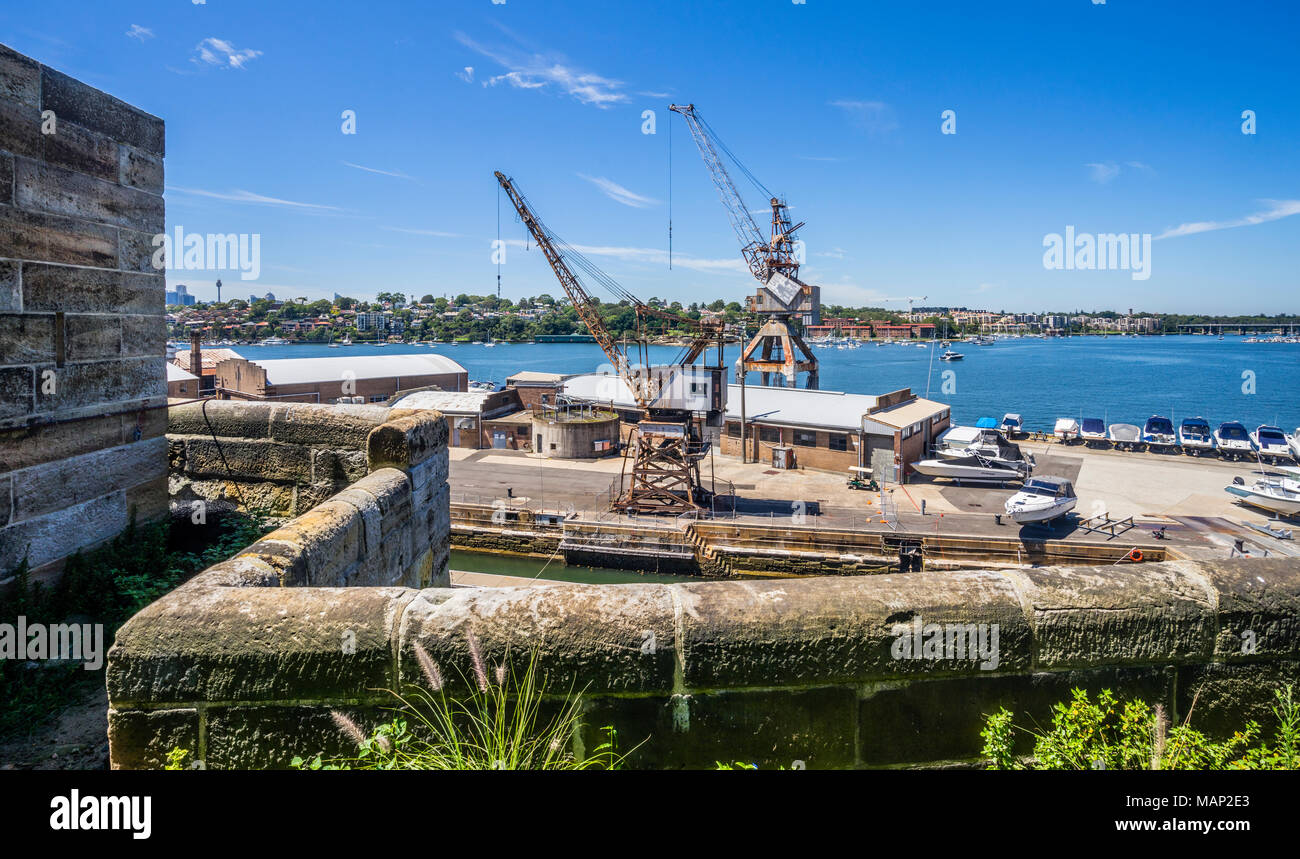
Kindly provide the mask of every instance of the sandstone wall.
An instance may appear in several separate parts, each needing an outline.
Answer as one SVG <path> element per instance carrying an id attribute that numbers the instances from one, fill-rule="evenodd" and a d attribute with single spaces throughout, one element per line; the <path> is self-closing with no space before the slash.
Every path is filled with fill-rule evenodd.
<path id="1" fill-rule="evenodd" d="M 235 558 L 147 608 L 123 627 L 109 656 L 110 746 L 115 768 L 158 767 L 171 746 L 183 746 L 213 768 L 284 766 L 294 754 L 342 753 L 347 743 L 330 716 L 337 710 L 369 728 L 390 717 L 391 691 L 421 680 L 417 643 L 439 663 L 453 693 L 470 675 L 470 632 L 490 665 L 509 663 L 518 671 L 535 650 L 553 691 L 586 690 L 583 722 L 573 750 L 593 749 L 603 726 L 614 725 L 634 767 L 712 767 L 715 761 L 745 760 L 767 767 L 883 767 L 969 763 L 978 757 L 982 717 L 1003 705 L 1013 709 L 1017 725 L 1050 725 L 1050 707 L 1078 686 L 1164 703 L 1175 722 L 1183 719 L 1196 700 L 1193 724 L 1219 735 L 1254 717 L 1268 724 L 1272 684 L 1300 679 L 1300 564 L 1282 560 L 1180 561 L 1125 567 L 1059 568 L 662 585 L 570 585 L 474 590 L 318 587 L 305 576 Z M 898 631 L 917 623 L 998 625 L 998 664 L 986 671 L 977 659 L 897 659 Z M 236 585 L 279 582 L 309 585 L 285 589 Z"/>
<path id="2" fill-rule="evenodd" d="M 126 526 L 131 508 L 145 519 L 166 512 L 166 416 L 157 408 L 165 403 L 164 275 L 152 268 L 152 236 L 164 231 L 163 171 L 164 123 L 159 119 L 0 45 L 0 580 L 28 556 L 32 568 L 56 569 L 63 557 L 114 536 Z"/>

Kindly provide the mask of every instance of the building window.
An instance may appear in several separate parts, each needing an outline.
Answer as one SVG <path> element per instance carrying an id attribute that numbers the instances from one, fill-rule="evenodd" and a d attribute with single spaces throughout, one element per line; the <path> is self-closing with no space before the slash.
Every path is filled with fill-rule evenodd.
<path id="1" fill-rule="evenodd" d="M 774 427 L 761 426 L 759 430 L 760 441 L 779 444 L 781 441 L 781 432 L 780 428 Z"/>
<path id="2" fill-rule="evenodd" d="M 522 436 L 528 436 L 528 428 L 525 426 L 521 426 L 517 428 L 517 435 Z"/>
<path id="3" fill-rule="evenodd" d="M 817 447 L 817 436 L 816 432 L 800 430 L 793 430 L 793 443 L 798 446 L 813 447 Z"/>
<path id="4" fill-rule="evenodd" d="M 733 438 L 739 438 L 741 434 L 740 431 L 740 424 L 733 422 L 727 422 L 727 436 Z"/>
<path id="5" fill-rule="evenodd" d="M 373 403 L 380 402 L 384 402 L 389 398 L 382 396 L 373 396 L 369 398 L 369 402 Z"/>
<path id="6" fill-rule="evenodd" d="M 828 445 L 829 449 L 837 451 L 848 451 L 848 434 L 830 433 L 828 436 Z"/>

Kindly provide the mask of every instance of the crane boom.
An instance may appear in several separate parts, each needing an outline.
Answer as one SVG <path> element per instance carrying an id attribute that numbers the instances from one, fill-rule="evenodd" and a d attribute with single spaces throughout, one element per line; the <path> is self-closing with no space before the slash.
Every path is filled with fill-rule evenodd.
<path id="1" fill-rule="evenodd" d="M 581 320 L 595 339 L 620 376 L 627 381 L 640 407 L 644 409 L 650 404 L 642 385 L 633 384 L 628 359 L 606 327 L 599 311 L 600 303 L 588 293 L 552 241 L 551 234 L 532 211 L 511 180 L 498 170 L 493 173 L 510 199 L 521 219 L 543 253 Z"/>

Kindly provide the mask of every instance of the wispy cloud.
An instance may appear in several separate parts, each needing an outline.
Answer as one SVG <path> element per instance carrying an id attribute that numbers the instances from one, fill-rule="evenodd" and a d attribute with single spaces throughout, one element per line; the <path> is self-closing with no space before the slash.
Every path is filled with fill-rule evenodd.
<path id="1" fill-rule="evenodd" d="M 1136 169 L 1154 172 L 1154 168 L 1149 165 L 1139 161 L 1125 161 L 1126 166 Z"/>
<path id="2" fill-rule="evenodd" d="M 604 177 L 594 177 L 579 173 L 579 177 L 591 183 L 601 190 L 606 196 L 624 205 L 635 208 L 646 208 L 658 204 L 659 201 L 636 193 Z"/>
<path id="3" fill-rule="evenodd" d="M 150 29 L 137 24 L 132 24 L 129 30 L 124 34 L 128 37 L 142 42 L 146 40 L 154 37 L 154 32 Z"/>
<path id="4" fill-rule="evenodd" d="M 893 108 L 886 103 L 878 101 L 837 100 L 830 102 L 831 106 L 836 107 L 843 111 L 853 125 L 871 136 L 881 136 L 891 133 L 900 127 Z"/>
<path id="5" fill-rule="evenodd" d="M 1300 214 L 1300 200 L 1280 200 L 1265 199 L 1258 201 L 1269 207 L 1264 210 L 1238 219 L 1222 221 L 1206 221 L 1185 223 L 1166 230 L 1154 239 L 1160 239 L 1265 223 Z"/>
<path id="6" fill-rule="evenodd" d="M 340 162 L 349 167 L 371 173 L 413 181 L 417 181 L 413 177 L 398 171 L 387 171 L 376 168 L 369 167 L 345 161 Z"/>
<path id="7" fill-rule="evenodd" d="M 462 70 L 456 73 L 456 77 L 468 83 L 473 83 L 475 71 L 473 66 L 465 66 Z"/>
<path id="8" fill-rule="evenodd" d="M 814 256 L 838 259 L 843 259 L 846 253 L 843 248 L 835 247 L 828 251 L 816 252 L 815 251 Z"/>
<path id="9" fill-rule="evenodd" d="M 666 92 L 644 91 L 639 91 L 637 94 L 641 96 L 653 98 L 662 99 L 671 97 L 671 93 Z"/>
<path id="10" fill-rule="evenodd" d="M 381 226 L 381 229 L 399 233 L 432 237 L 445 238 L 460 238 L 464 237 L 462 234 L 433 230 L 385 226 Z"/>
<path id="11" fill-rule="evenodd" d="M 245 190 L 237 189 L 227 192 L 221 192 L 175 186 L 166 186 L 166 190 L 191 195 L 231 202 L 309 210 L 332 211 L 343 211 L 337 207 L 319 204 L 307 203 L 266 196 Z"/>
<path id="12" fill-rule="evenodd" d="M 238 49 L 229 42 L 213 37 L 209 37 L 200 42 L 195 49 L 196 54 L 190 60 L 195 63 L 228 68 L 244 68 L 249 61 L 262 55 L 262 51 L 250 49 Z"/>
<path id="13" fill-rule="evenodd" d="M 1106 184 L 1113 180 L 1120 172 L 1119 166 L 1113 162 L 1102 162 L 1098 163 L 1088 163 L 1084 165 L 1090 172 L 1090 179 L 1095 182 L 1101 184 Z"/>
<path id="14" fill-rule="evenodd" d="M 660 265 L 667 266 L 669 259 L 667 251 L 654 248 L 573 245 L 574 249 L 585 256 L 603 257 L 631 263 Z M 749 269 L 740 257 L 720 259 L 699 258 L 675 252 L 672 257 L 673 267 L 706 272 L 731 272 L 749 274 Z M 527 246 L 528 242 L 518 239 L 503 240 L 507 246 L 521 248 Z"/>
<path id="15" fill-rule="evenodd" d="M 488 47 L 475 41 L 465 34 L 457 32 L 454 37 L 464 46 L 492 60 L 505 69 L 505 73 L 486 78 L 481 83 L 485 87 L 506 83 L 515 88 L 530 89 L 557 88 L 582 103 L 608 108 L 615 104 L 625 103 L 630 99 L 623 89 L 623 82 L 578 69 L 559 54 L 521 50 L 517 48 Z"/>

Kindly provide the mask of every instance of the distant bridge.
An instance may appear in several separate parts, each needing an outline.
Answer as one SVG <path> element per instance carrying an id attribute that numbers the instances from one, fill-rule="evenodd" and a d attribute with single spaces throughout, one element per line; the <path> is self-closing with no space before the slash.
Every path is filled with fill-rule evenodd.
<path id="1" fill-rule="evenodd" d="M 1224 333 L 1228 331 L 1239 333 L 1244 333 L 1246 329 L 1278 333 L 1284 333 L 1284 329 L 1293 329 L 1300 327 L 1300 323 L 1190 323 L 1177 325 L 1180 333 L 1202 334 L 1211 333 Z"/>

